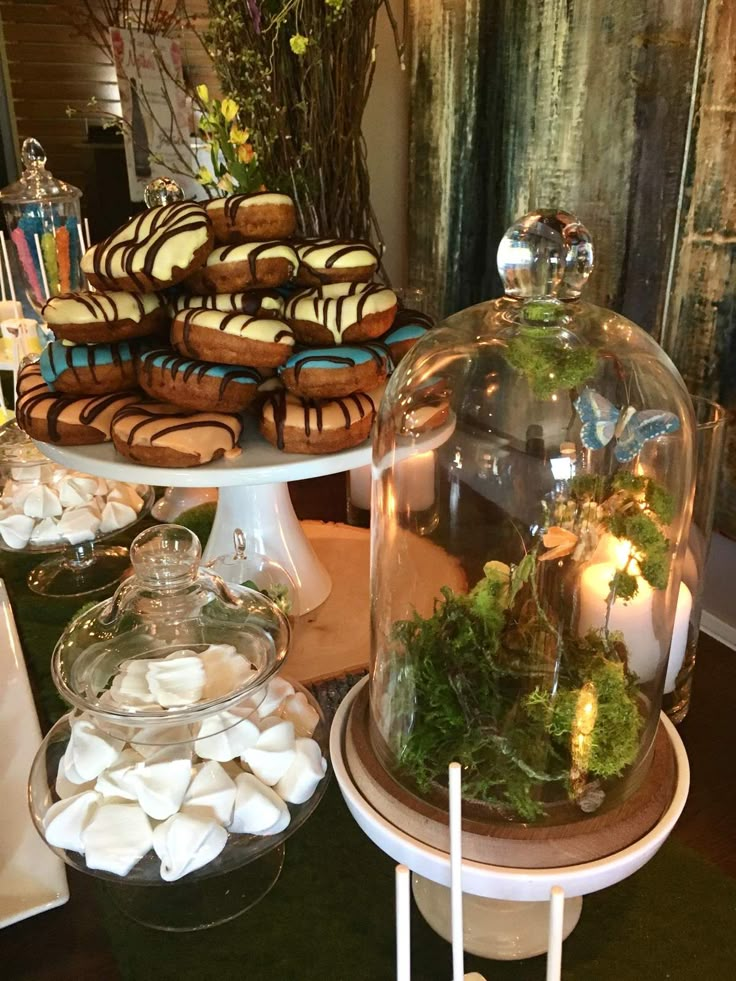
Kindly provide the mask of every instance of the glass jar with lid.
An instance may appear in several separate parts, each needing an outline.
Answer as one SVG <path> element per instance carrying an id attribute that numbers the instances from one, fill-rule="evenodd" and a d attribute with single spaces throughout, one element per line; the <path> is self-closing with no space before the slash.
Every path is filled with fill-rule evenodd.
<path id="1" fill-rule="evenodd" d="M 375 429 L 372 531 L 372 654 L 370 692 L 371 745 L 389 773 L 411 796 L 445 807 L 447 765 L 454 760 L 463 765 L 463 794 L 477 820 L 532 827 L 582 821 L 622 803 L 641 785 L 650 764 L 673 628 L 687 622 L 691 597 L 681 582 L 681 557 L 689 523 L 693 484 L 693 412 L 683 381 L 661 347 L 630 320 L 579 299 L 594 260 L 590 235 L 574 216 L 551 210 L 528 214 L 506 233 L 497 256 L 506 295 L 455 314 L 421 340 L 401 362 L 387 386 Z M 403 470 L 430 451 L 435 456 L 438 487 L 435 527 L 427 534 L 417 535 Z"/>
<path id="2" fill-rule="evenodd" d="M 46 168 L 46 154 L 40 143 L 31 137 L 24 141 L 21 152 L 23 171 L 18 180 L 0 191 L 0 197 L 6 225 L 29 302 L 39 314 L 43 305 L 50 296 L 83 288 L 80 260 L 85 247 L 81 218 L 80 201 L 82 193 L 78 188 L 57 179 Z"/>
<path id="3" fill-rule="evenodd" d="M 80 612 L 61 637 L 52 657 L 52 676 L 59 693 L 74 708 L 51 729 L 35 758 L 30 779 L 31 810 L 40 835 L 70 865 L 114 883 L 113 900 L 134 919 L 165 929 L 197 929 L 237 916 L 272 886 L 281 868 L 284 840 L 309 816 L 325 791 L 326 727 L 318 705 L 302 687 L 279 676 L 289 646 L 290 624 L 277 605 L 257 590 L 231 585 L 199 567 L 200 547 L 195 535 L 181 526 L 163 525 L 144 530 L 130 547 L 134 573 L 109 600 Z"/>

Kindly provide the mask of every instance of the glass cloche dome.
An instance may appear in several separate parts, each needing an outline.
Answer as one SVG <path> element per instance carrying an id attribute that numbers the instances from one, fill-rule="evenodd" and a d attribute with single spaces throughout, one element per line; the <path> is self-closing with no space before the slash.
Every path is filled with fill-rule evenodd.
<path id="1" fill-rule="evenodd" d="M 416 796 L 443 806 L 449 762 L 463 765 L 463 795 L 488 819 L 540 824 L 567 823 L 618 805 L 642 783 L 650 760 L 671 642 L 685 643 L 689 596 L 679 580 L 693 492 L 693 418 L 690 397 L 676 368 L 655 341 L 628 319 L 578 299 L 594 262 L 590 235 L 573 215 L 547 209 L 527 215 L 506 233 L 497 256 L 506 296 L 457 313 L 427 335 L 404 357 L 387 386 L 375 430 L 373 473 L 371 731 L 373 748 L 391 775 Z"/>

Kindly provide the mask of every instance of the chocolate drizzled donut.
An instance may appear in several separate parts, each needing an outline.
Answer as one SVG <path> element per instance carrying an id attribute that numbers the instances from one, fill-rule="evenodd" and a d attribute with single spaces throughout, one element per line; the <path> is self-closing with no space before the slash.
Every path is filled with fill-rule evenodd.
<path id="1" fill-rule="evenodd" d="M 289 392 L 278 391 L 269 394 L 264 404 L 260 428 L 263 436 L 279 448 L 287 452 L 313 454 L 338 451 L 361 443 L 368 437 L 375 414 L 375 405 L 370 396 L 364 393 L 355 393 L 344 397 L 321 400 L 302 398 Z"/>
<path id="2" fill-rule="evenodd" d="M 190 412 L 169 404 L 152 401 L 131 404 L 117 412 L 112 421 L 112 437 L 117 451 L 138 463 L 166 467 L 186 467 L 200 465 L 234 453 L 242 432 L 242 423 L 238 415 L 221 412 Z"/>
<path id="3" fill-rule="evenodd" d="M 263 380 L 261 375 L 256 369 L 248 367 L 236 367 L 183 358 L 171 350 L 160 349 L 144 352 L 138 359 L 139 382 L 142 388 L 153 397 L 193 411 L 205 411 L 214 407 L 221 411 L 236 412 L 246 408 L 256 396 L 258 386 Z"/>

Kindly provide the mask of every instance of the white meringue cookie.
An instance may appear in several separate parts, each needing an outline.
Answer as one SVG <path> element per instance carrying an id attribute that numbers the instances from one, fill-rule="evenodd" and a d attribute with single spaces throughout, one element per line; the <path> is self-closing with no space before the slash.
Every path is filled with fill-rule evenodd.
<path id="1" fill-rule="evenodd" d="M 32 491 L 36 489 L 37 484 L 25 481 L 21 481 L 14 484 L 11 499 L 12 506 L 18 511 L 22 511 L 27 497 Z"/>
<path id="2" fill-rule="evenodd" d="M 199 655 L 205 668 L 206 680 L 204 692 L 205 700 L 217 698 L 244 686 L 257 672 L 249 660 L 237 652 L 236 648 L 230 645 L 212 645 Z"/>
<path id="3" fill-rule="evenodd" d="M 134 792 L 140 806 L 149 816 L 157 820 L 164 820 L 179 810 L 190 783 L 192 771 L 191 759 L 181 758 L 167 758 L 160 753 L 133 767 L 126 778 L 126 783 Z"/>
<path id="4" fill-rule="evenodd" d="M 98 806 L 82 835 L 86 863 L 89 868 L 107 871 L 120 876 L 127 875 L 136 864 L 152 848 L 152 828 L 148 817 L 138 805 L 133 803 L 107 803 Z"/>
<path id="5" fill-rule="evenodd" d="M 83 836 L 101 800 L 99 793 L 88 790 L 54 803 L 49 809 L 44 819 L 44 835 L 48 843 L 53 846 L 81 853 L 85 850 Z"/>
<path id="6" fill-rule="evenodd" d="M 73 508 L 84 505 L 91 501 L 94 497 L 97 485 L 96 478 L 84 476 L 80 474 L 71 474 L 61 479 L 59 483 L 59 496 L 61 504 L 65 507 Z"/>
<path id="7" fill-rule="evenodd" d="M 274 717 L 263 721 L 262 730 L 254 747 L 245 750 L 241 755 L 241 759 L 259 779 L 269 786 L 275 785 L 286 773 L 295 759 L 295 737 L 293 723 Z"/>
<path id="8" fill-rule="evenodd" d="M 110 484 L 112 485 L 107 496 L 108 502 L 120 502 L 129 506 L 138 514 L 143 506 L 143 499 L 137 492 L 133 486 L 123 483 L 115 482 Z"/>
<path id="9" fill-rule="evenodd" d="M 71 780 L 67 772 L 66 765 L 66 757 L 62 756 L 59 761 L 55 786 L 55 790 L 58 797 L 62 800 L 77 795 L 86 790 L 90 790 L 94 789 L 94 780 L 84 782 L 79 779 L 79 775 L 72 771 L 72 775 L 78 778 L 75 780 Z"/>
<path id="10" fill-rule="evenodd" d="M 132 508 L 122 502 L 108 501 L 104 506 L 101 513 L 101 522 L 100 529 L 103 533 L 110 532 L 124 528 L 131 524 L 137 518 L 137 512 Z"/>
<path id="11" fill-rule="evenodd" d="M 73 778 L 79 775 L 81 783 L 98 777 L 102 771 L 114 764 L 124 748 L 124 741 L 114 737 L 96 727 L 89 719 L 82 716 L 72 721 L 70 738 L 65 754 L 65 774 L 71 782 L 78 782 Z"/>
<path id="12" fill-rule="evenodd" d="M 212 761 L 194 767 L 192 779 L 183 801 L 182 808 L 188 812 L 202 813 L 208 820 L 213 820 L 224 826 L 228 826 L 232 818 L 236 789 L 234 782 L 219 763 Z"/>
<path id="13" fill-rule="evenodd" d="M 93 540 L 100 526 L 100 518 L 90 506 L 71 508 L 65 511 L 59 520 L 58 530 L 62 537 L 71 544 L 75 545 L 86 541 Z"/>
<path id="14" fill-rule="evenodd" d="M 0 535 L 9 548 L 17 549 L 21 549 L 25 548 L 29 541 L 34 525 L 34 519 L 23 514 L 10 514 L 0 519 Z"/>
<path id="15" fill-rule="evenodd" d="M 23 505 L 24 514 L 34 518 L 41 519 L 60 516 L 62 512 L 62 506 L 58 496 L 50 487 L 43 485 L 37 485 L 26 496 Z"/>
<path id="16" fill-rule="evenodd" d="M 311 798 L 327 770 L 327 762 L 323 757 L 319 745 L 315 740 L 308 738 L 297 738 L 295 759 L 284 775 L 273 788 L 286 802 L 294 804 L 303 804 Z"/>
<path id="17" fill-rule="evenodd" d="M 137 735 L 130 740 L 130 744 L 143 758 L 148 759 L 155 757 L 164 758 L 191 758 L 191 746 L 192 732 L 188 726 L 180 725 L 141 729 Z"/>
<path id="18" fill-rule="evenodd" d="M 312 735 L 319 721 L 319 714 L 309 702 L 304 692 L 297 692 L 286 697 L 279 707 L 278 714 L 281 718 L 292 722 L 297 735 L 308 737 Z"/>
<path id="19" fill-rule="evenodd" d="M 38 546 L 55 544 L 61 541 L 61 535 L 58 530 L 58 521 L 52 517 L 47 517 L 38 522 L 35 526 L 30 537 L 30 543 Z"/>
<path id="20" fill-rule="evenodd" d="M 174 815 L 157 827 L 153 834 L 153 847 L 161 862 L 160 874 L 163 880 L 169 882 L 175 881 L 213 861 L 222 851 L 225 846 L 228 835 L 226 830 L 214 820 L 196 814 L 183 812 Z"/>
<path id="21" fill-rule="evenodd" d="M 112 765 L 100 774 L 95 784 L 95 790 L 105 798 L 121 798 L 127 800 L 137 800 L 137 794 L 131 780 L 131 774 L 135 766 L 142 762 L 142 758 L 133 748 L 126 748 Z"/>
<path id="22" fill-rule="evenodd" d="M 255 746 L 260 736 L 260 730 L 251 720 L 231 711 L 224 711 L 203 720 L 200 726 L 198 737 L 195 742 L 195 751 L 201 759 L 226 762 L 241 756 L 244 751 Z"/>
<path id="23" fill-rule="evenodd" d="M 205 672 L 203 664 L 198 655 L 192 651 L 178 651 L 160 660 L 149 660 L 146 677 L 150 689 L 157 703 L 163 707 L 183 706 L 195 704 L 201 700 L 205 682 Z"/>
<path id="24" fill-rule="evenodd" d="M 260 718 L 265 718 L 277 713 L 283 701 L 295 692 L 293 685 L 285 679 L 278 676 L 269 681 L 265 696 L 258 706 L 257 711 Z"/>
<path id="25" fill-rule="evenodd" d="M 25 482 L 35 482 L 44 481 L 52 467 L 49 463 L 43 464 L 37 464 L 11 467 L 11 478 L 16 481 Z"/>
<path id="26" fill-rule="evenodd" d="M 121 663 L 119 671 L 113 680 L 109 690 L 111 698 L 119 705 L 140 706 L 150 704 L 155 704 L 155 697 L 151 692 L 148 684 L 147 673 L 151 661 L 147 659 L 130 659 Z"/>
<path id="27" fill-rule="evenodd" d="M 288 826 L 290 819 L 288 807 L 273 789 L 265 784 L 252 774 L 243 773 L 235 779 L 236 795 L 233 817 L 229 830 L 235 833 L 266 835 L 277 834 Z"/>
<path id="28" fill-rule="evenodd" d="M 105 478 L 97 478 L 97 484 L 95 490 L 95 496 L 103 498 L 107 496 L 110 490 L 110 485 Z"/>

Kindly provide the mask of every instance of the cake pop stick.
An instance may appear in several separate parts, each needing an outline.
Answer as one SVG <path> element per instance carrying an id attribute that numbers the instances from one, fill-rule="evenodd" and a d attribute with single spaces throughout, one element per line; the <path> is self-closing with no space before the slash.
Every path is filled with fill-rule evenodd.
<path id="1" fill-rule="evenodd" d="M 32 293 L 39 301 L 42 297 L 42 293 L 40 281 L 31 254 L 28 243 L 24 234 L 20 227 L 16 227 L 11 233 L 11 237 L 15 245 L 18 257 Z"/>
<path id="2" fill-rule="evenodd" d="M 43 295 L 41 299 L 48 300 L 49 296 L 49 287 L 40 242 L 38 234 L 34 235 L 36 251 L 39 260 L 41 276 L 43 284 Z"/>
<path id="3" fill-rule="evenodd" d="M 462 806 L 461 789 L 462 771 L 459 763 L 450 763 L 448 772 L 449 782 L 449 818 L 450 840 L 451 890 L 451 923 L 453 974 L 454 981 L 462 981 L 464 974 L 464 966 L 462 884 Z"/>
<path id="4" fill-rule="evenodd" d="M 561 977 L 562 943 L 563 939 L 563 925 L 565 894 L 563 889 L 557 885 L 551 889 L 548 943 L 546 970 L 546 981 L 560 981 Z"/>
<path id="5" fill-rule="evenodd" d="M 88 249 L 91 245 L 91 239 L 89 223 L 88 218 L 85 217 L 83 221 L 84 221 L 84 227 L 85 237 Z"/>
<path id="6" fill-rule="evenodd" d="M 14 303 L 17 302 L 14 284 L 13 273 L 8 254 L 6 245 L 4 232 L 0 232 L 0 247 L 2 251 L 4 268 L 5 268 L 8 280 L 11 299 Z"/>
<path id="7" fill-rule="evenodd" d="M 395 871 L 396 934 L 396 975 L 397 981 L 411 981 L 410 906 L 410 871 L 406 866 L 397 865 Z"/>

